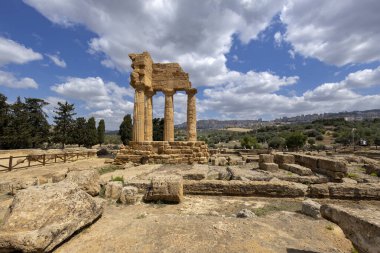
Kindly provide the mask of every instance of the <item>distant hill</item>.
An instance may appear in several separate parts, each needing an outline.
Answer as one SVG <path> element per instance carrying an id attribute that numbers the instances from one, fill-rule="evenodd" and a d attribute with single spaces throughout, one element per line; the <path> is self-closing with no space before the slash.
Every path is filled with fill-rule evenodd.
<path id="1" fill-rule="evenodd" d="M 306 123 L 311 122 L 315 120 L 322 119 L 326 119 L 343 118 L 348 121 L 360 121 L 366 119 L 371 119 L 380 118 L 380 109 L 372 109 L 374 110 L 358 111 L 346 112 L 332 113 L 314 114 L 302 115 L 291 117 L 285 117 L 277 119 L 270 121 L 262 121 L 261 119 L 255 120 L 217 120 L 213 119 L 207 120 L 197 120 L 197 129 L 214 129 L 237 128 L 253 128 L 259 124 L 292 123 Z M 186 129 L 186 122 L 174 126 L 179 129 Z"/>
<path id="2" fill-rule="evenodd" d="M 220 121 L 222 120 L 209 119 L 211 120 L 198 120 L 197 123 L 197 129 L 215 129 L 234 128 L 251 128 L 261 122 L 261 120 L 226 120 Z M 180 129 L 186 129 L 187 124 L 185 121 L 184 123 L 176 125 L 175 128 Z"/>

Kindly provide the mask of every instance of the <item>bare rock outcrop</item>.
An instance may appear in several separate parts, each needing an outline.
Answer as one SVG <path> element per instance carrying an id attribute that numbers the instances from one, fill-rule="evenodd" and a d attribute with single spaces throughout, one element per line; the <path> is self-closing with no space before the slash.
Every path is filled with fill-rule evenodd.
<path id="1" fill-rule="evenodd" d="M 13 201 L 6 214 L 2 225 L 0 229 L 0 252 L 11 252 L 15 251 L 32 252 L 50 252 L 77 231 L 92 223 L 100 217 L 103 211 L 101 201 L 94 199 L 75 184 L 63 181 L 58 183 L 49 183 L 42 186 L 33 186 L 17 192 Z"/>
<path id="2" fill-rule="evenodd" d="M 302 202 L 302 213 L 311 217 L 316 218 L 316 219 L 321 218 L 320 209 L 321 205 L 318 203 L 310 199 L 307 199 Z"/>
<path id="3" fill-rule="evenodd" d="M 379 210 L 371 209 L 372 208 L 360 209 L 345 208 L 335 205 L 330 204 L 326 205 L 321 205 L 321 216 L 337 224 L 343 231 L 347 237 L 354 244 L 355 248 L 359 250 L 359 252 L 376 253 L 380 253 L 380 222 L 379 218 L 380 214 Z"/>
<path id="4" fill-rule="evenodd" d="M 70 171 L 67 175 L 66 180 L 76 184 L 83 190 L 85 191 L 92 196 L 96 196 L 99 194 L 100 188 L 100 182 L 99 184 L 100 177 L 98 171 L 93 169 L 88 169 L 90 170 L 80 170 Z"/>

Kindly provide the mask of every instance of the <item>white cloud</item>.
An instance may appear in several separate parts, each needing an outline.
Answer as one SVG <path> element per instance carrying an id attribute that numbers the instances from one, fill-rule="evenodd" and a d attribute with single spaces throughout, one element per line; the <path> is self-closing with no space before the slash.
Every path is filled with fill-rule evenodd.
<path id="1" fill-rule="evenodd" d="M 358 88 L 370 87 L 379 84 L 378 78 L 380 67 L 375 69 L 368 69 L 351 73 L 346 78 L 339 82 L 333 83 L 325 83 L 320 85 L 314 89 L 307 91 L 300 96 L 292 95 L 287 97 L 276 93 L 285 85 L 290 85 L 297 81 L 296 77 L 281 78 L 266 72 L 267 80 L 276 80 L 266 89 L 260 90 L 260 85 L 251 87 L 252 82 L 246 82 L 239 80 L 234 80 L 233 85 L 228 84 L 212 89 L 208 89 L 204 90 L 205 99 L 199 102 L 201 108 L 205 108 L 219 118 L 224 119 L 249 119 L 261 117 L 272 118 L 310 113 L 337 112 L 343 111 L 364 110 L 378 108 L 380 101 L 380 94 L 374 95 L 362 95 L 354 91 Z M 202 112 L 200 117 L 207 118 L 207 114 Z M 260 73 L 255 73 L 256 76 L 261 76 Z M 260 84 L 260 80 L 256 83 Z"/>
<path id="2" fill-rule="evenodd" d="M 11 73 L 9 72 L 1 71 L 0 69 L 0 86 L 3 86 L 11 88 L 32 88 L 36 89 L 38 88 L 38 84 L 33 79 L 28 77 L 22 78 L 18 78 Z"/>
<path id="3" fill-rule="evenodd" d="M 274 35 L 274 41 L 275 39 L 276 46 L 281 46 L 282 40 L 283 40 L 283 36 L 280 32 L 276 32 Z"/>
<path id="4" fill-rule="evenodd" d="M 12 40 L 1 37 L 0 38 L 0 66 L 6 65 L 12 63 L 18 64 L 22 64 L 26 63 L 30 61 L 39 60 L 43 58 L 41 54 L 35 52 L 31 49 L 24 46 Z"/>
<path id="5" fill-rule="evenodd" d="M 313 0 L 289 0 L 281 13 L 281 20 L 286 24 L 287 30 L 284 39 L 292 44 L 296 52 L 308 57 L 316 58 L 324 62 L 340 66 L 353 63 L 366 63 L 380 60 L 380 49 L 378 41 L 380 40 L 380 16 L 378 12 L 380 8 L 380 1 L 372 0 L 359 1 L 353 0 L 336 1 L 324 0 L 315 1 Z"/>
<path id="6" fill-rule="evenodd" d="M 130 88 L 122 87 L 113 82 L 104 82 L 102 78 L 98 77 L 79 78 L 75 77 L 68 77 L 65 83 L 56 84 L 51 87 L 51 90 L 66 98 L 77 99 L 85 103 L 85 109 L 90 111 L 89 115 L 92 115 L 98 119 L 103 118 L 106 122 L 108 124 L 107 129 L 117 129 L 125 114 L 131 114 L 133 111 L 133 101 L 134 91 Z"/>
<path id="7" fill-rule="evenodd" d="M 281 10 L 283 1 L 242 0 L 217 2 L 213 0 L 189 1 L 180 1 L 172 0 L 164 1 L 154 0 L 148 1 L 118 0 L 110 2 L 101 1 L 67 0 L 46 1 L 40 0 L 25 0 L 26 3 L 32 6 L 53 22 L 65 26 L 82 24 L 99 36 L 89 41 L 90 52 L 103 54 L 102 65 L 109 67 L 115 67 L 122 71 L 129 71 L 131 66 L 127 53 L 149 51 L 155 61 L 168 61 L 179 62 L 190 75 L 192 83 L 196 86 L 208 86 L 217 84 L 223 75 L 228 75 L 229 71 L 226 66 L 227 59 L 224 55 L 229 52 L 234 34 L 244 43 L 248 43 L 251 39 L 256 39 L 259 32 L 266 28 L 275 14 Z"/>
<path id="8" fill-rule="evenodd" d="M 62 59 L 60 59 L 58 53 L 57 55 L 47 54 L 45 55 L 56 65 L 62 68 L 65 68 L 67 66 L 65 61 Z"/>

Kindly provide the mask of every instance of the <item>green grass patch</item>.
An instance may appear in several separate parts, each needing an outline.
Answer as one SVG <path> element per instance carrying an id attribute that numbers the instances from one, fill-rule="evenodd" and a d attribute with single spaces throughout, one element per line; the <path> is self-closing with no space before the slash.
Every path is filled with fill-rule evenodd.
<path id="1" fill-rule="evenodd" d="M 106 166 L 99 168 L 98 169 L 99 174 L 101 175 L 112 172 L 116 170 L 122 169 L 118 166 L 114 165 L 109 165 L 107 166 Z"/>
<path id="2" fill-rule="evenodd" d="M 109 181 L 119 181 L 123 183 L 124 185 L 124 180 L 123 176 L 114 176 L 116 177 L 111 176 L 111 180 Z"/>
<path id="3" fill-rule="evenodd" d="M 351 251 L 351 253 L 359 253 L 359 252 L 356 248 L 352 248 Z"/>
<path id="4" fill-rule="evenodd" d="M 358 179 L 359 176 L 355 173 L 349 173 L 348 172 L 347 177 L 353 179 Z"/>
<path id="5" fill-rule="evenodd" d="M 327 225 L 325 228 L 328 230 L 334 230 L 334 227 L 331 225 Z"/>
<path id="6" fill-rule="evenodd" d="M 372 172 L 370 175 L 370 176 L 377 177 L 378 177 L 377 173 L 376 172 Z"/>

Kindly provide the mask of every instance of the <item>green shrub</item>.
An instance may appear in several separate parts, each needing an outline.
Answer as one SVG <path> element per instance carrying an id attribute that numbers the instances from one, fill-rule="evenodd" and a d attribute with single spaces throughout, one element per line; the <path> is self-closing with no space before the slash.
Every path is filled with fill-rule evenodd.
<path id="1" fill-rule="evenodd" d="M 107 165 L 109 166 L 105 166 L 98 169 L 98 171 L 100 175 L 115 171 L 116 170 L 120 169 L 120 167 L 119 166 L 111 165 Z"/>

